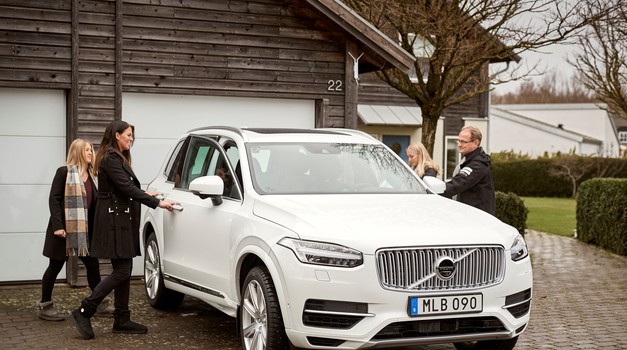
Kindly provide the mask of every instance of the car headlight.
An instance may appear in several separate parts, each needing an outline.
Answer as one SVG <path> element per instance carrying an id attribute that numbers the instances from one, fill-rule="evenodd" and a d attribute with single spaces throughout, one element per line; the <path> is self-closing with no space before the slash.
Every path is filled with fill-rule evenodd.
<path id="1" fill-rule="evenodd" d="M 354 249 L 334 244 L 322 242 L 310 241 L 287 238 L 283 238 L 278 244 L 292 250 L 298 259 L 303 263 L 339 267 L 345 267 L 349 268 L 358 266 L 363 263 L 363 257 L 362 253 Z"/>
<path id="2" fill-rule="evenodd" d="M 514 261 L 518 261 L 528 256 L 528 251 L 526 243 L 521 235 L 517 235 L 510 249 L 511 259 Z"/>

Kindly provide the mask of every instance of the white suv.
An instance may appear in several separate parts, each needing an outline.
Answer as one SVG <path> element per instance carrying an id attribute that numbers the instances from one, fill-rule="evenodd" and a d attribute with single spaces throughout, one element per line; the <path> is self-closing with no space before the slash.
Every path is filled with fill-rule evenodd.
<path id="1" fill-rule="evenodd" d="M 532 269 L 524 240 L 515 229 L 484 212 L 433 193 L 394 152 L 367 134 L 348 129 L 260 129 L 209 127 L 190 131 L 173 147 L 156 179 L 147 188 L 178 204 L 175 211 L 148 210 L 142 221 L 145 250 L 145 286 L 150 305 L 160 308 L 178 307 L 185 295 L 191 295 L 236 318 L 244 349 L 284 349 L 288 348 L 333 349 L 379 348 L 453 342 L 458 349 L 512 349 L 528 324 L 532 292 Z M 431 177 L 430 188 L 438 192 L 444 187 L 442 182 Z"/>

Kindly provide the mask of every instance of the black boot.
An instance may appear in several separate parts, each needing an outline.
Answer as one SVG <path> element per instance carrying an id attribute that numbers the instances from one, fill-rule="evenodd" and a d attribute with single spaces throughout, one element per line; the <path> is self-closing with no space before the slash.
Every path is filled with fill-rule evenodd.
<path id="1" fill-rule="evenodd" d="M 114 322 L 112 330 L 113 333 L 143 334 L 147 333 L 148 330 L 147 327 L 141 324 L 134 322 L 130 320 L 130 311 L 122 311 L 114 310 Z"/>
<path id="2" fill-rule="evenodd" d="M 86 307 L 85 303 L 82 303 L 81 307 L 72 311 L 69 318 L 70 322 L 74 325 L 78 333 L 85 339 L 91 339 L 95 337 L 91 324 L 90 319 L 96 311 L 88 307 Z"/>

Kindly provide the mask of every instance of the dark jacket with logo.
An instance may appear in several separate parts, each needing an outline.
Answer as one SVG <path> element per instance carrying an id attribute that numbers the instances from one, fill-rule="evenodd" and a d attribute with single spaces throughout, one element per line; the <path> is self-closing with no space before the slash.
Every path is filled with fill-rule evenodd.
<path id="1" fill-rule="evenodd" d="M 155 209 L 159 204 L 159 200 L 141 189 L 141 185 L 130 166 L 124 164 L 122 156 L 111 149 L 104 157 L 100 165 L 98 176 L 98 199 L 96 208 L 91 255 L 100 258 L 132 258 L 141 254 L 140 249 L 139 234 L 141 203 Z"/>
<path id="2" fill-rule="evenodd" d="M 470 205 L 494 215 L 495 213 L 495 192 L 492 178 L 490 168 L 491 161 L 490 156 L 485 153 L 480 146 L 477 149 L 467 154 L 462 160 L 459 169 L 450 181 L 446 182 L 446 189 L 443 195 L 450 198 L 456 195 L 458 201 Z"/>

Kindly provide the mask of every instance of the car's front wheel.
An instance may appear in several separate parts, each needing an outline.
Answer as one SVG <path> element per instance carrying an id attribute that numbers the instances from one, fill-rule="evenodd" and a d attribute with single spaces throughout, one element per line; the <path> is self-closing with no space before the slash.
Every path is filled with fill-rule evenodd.
<path id="1" fill-rule="evenodd" d="M 149 304 L 158 309 L 176 309 L 182 302 L 184 298 L 184 294 L 166 288 L 163 281 L 163 276 L 160 263 L 159 246 L 155 234 L 151 232 L 145 245 L 144 258 L 144 273 L 145 289 Z"/>
<path id="2" fill-rule="evenodd" d="M 285 331 L 278 298 L 276 292 L 272 279 L 268 271 L 265 267 L 255 267 L 249 271 L 242 287 L 241 294 L 241 299 L 242 303 L 239 309 L 238 321 L 239 323 L 239 332 L 244 350 L 278 350 L 287 349 L 289 345 Z"/>
<path id="3" fill-rule="evenodd" d="M 504 340 L 494 340 L 484 341 L 470 342 L 454 343 L 455 348 L 458 350 L 513 350 L 518 340 L 518 336 L 513 338 Z"/>

